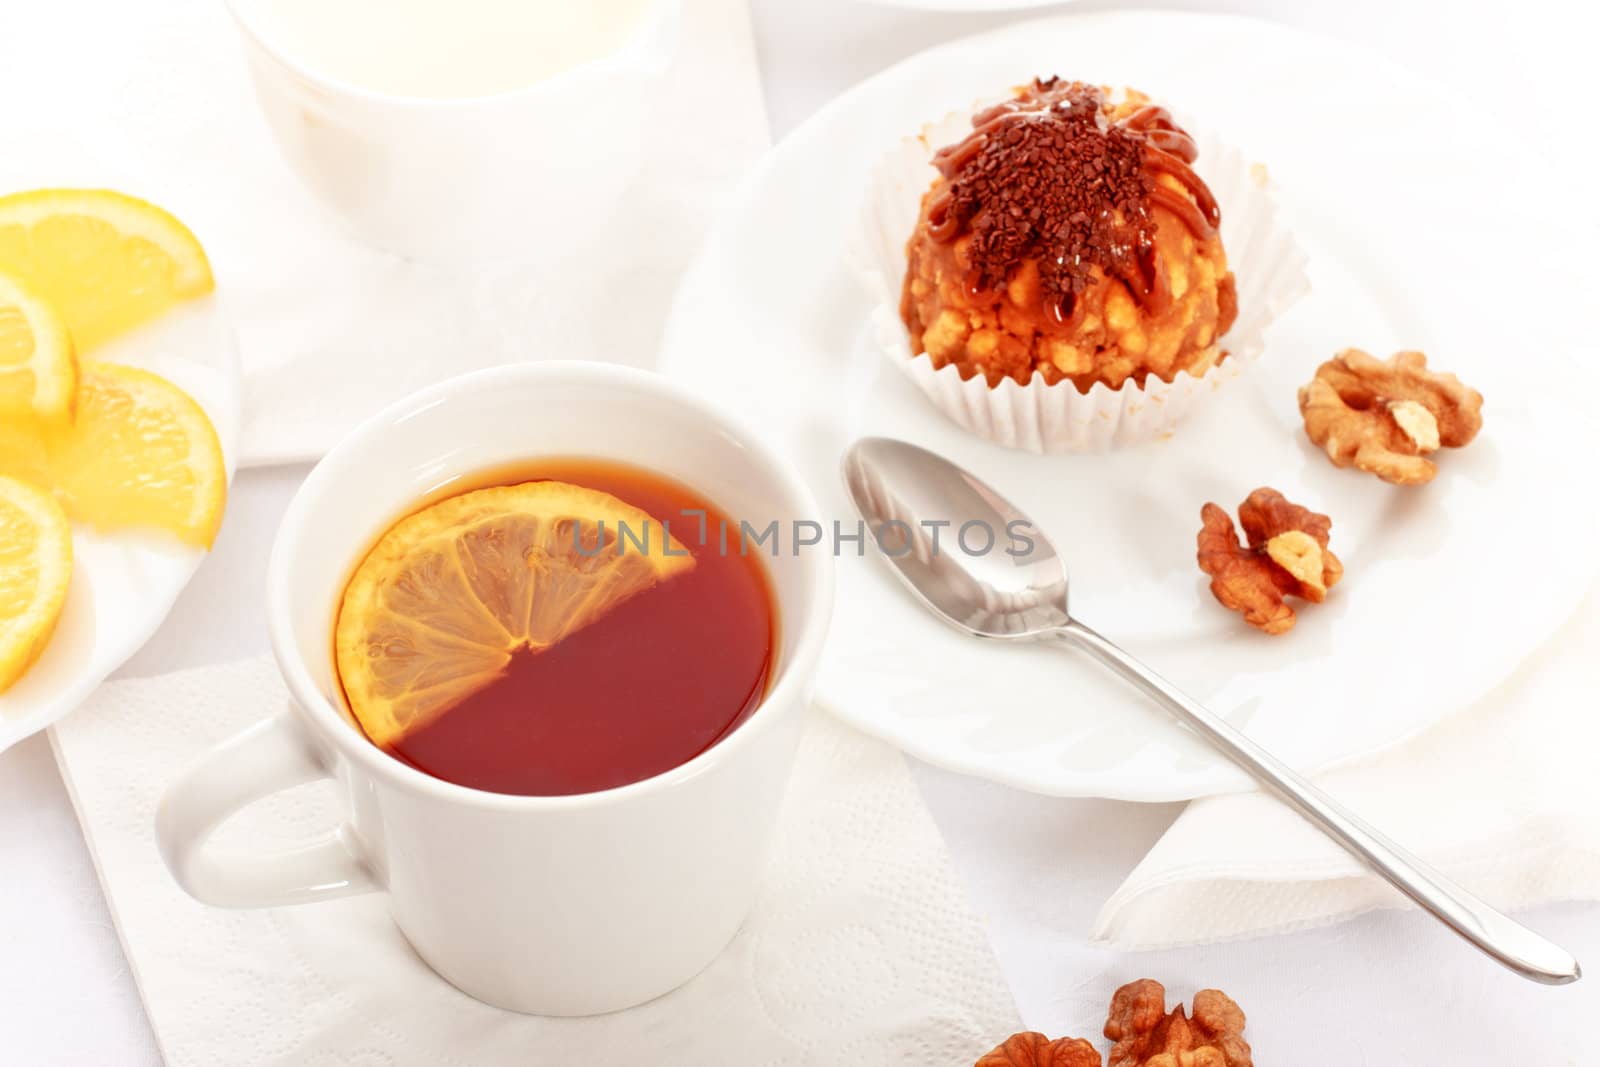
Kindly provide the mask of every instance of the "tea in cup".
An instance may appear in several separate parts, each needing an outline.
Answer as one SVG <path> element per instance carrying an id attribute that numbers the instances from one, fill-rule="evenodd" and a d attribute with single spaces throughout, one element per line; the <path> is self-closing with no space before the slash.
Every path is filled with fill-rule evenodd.
<path id="1" fill-rule="evenodd" d="M 683 483 L 640 467 L 585 458 L 550 458 L 464 475 L 387 529 L 358 565 L 344 592 L 335 629 L 335 665 L 345 705 L 368 738 L 391 755 L 433 776 L 472 788 L 517 795 L 551 796 L 600 791 L 643 780 L 688 762 L 736 729 L 765 697 L 778 623 L 764 567 L 747 540 L 728 542 L 732 518 Z"/>

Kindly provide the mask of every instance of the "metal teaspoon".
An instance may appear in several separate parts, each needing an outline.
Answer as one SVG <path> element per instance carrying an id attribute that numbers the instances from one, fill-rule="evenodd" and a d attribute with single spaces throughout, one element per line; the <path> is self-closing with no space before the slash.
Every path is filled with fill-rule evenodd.
<path id="1" fill-rule="evenodd" d="M 1581 977 L 1580 965 L 1569 953 L 1485 903 L 1378 832 L 1222 719 L 1069 613 L 1067 567 L 1043 533 L 1027 516 L 979 479 L 935 453 L 901 441 L 870 436 L 854 443 L 842 459 L 842 474 L 853 503 L 876 537 L 871 539 L 907 586 L 932 612 L 968 635 L 984 638 L 1047 642 L 1082 649 L 1138 688 L 1378 874 L 1480 950 L 1526 978 L 1545 984 L 1567 984 Z M 935 548 L 928 531 L 943 521 L 948 542 L 967 521 L 987 522 L 1001 544 L 1011 523 L 1023 523 L 1033 548 L 1018 557 L 998 548 L 977 556 Z"/>

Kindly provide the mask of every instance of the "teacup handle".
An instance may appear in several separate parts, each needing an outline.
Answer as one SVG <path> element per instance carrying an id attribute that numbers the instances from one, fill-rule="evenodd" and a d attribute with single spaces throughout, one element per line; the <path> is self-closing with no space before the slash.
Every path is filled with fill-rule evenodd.
<path id="1" fill-rule="evenodd" d="M 161 856 L 179 885 L 199 901 L 220 907 L 247 908 L 303 903 L 381 889 L 344 829 L 335 829 L 301 847 L 253 855 L 239 852 L 218 852 L 208 847 L 208 839 L 221 823 L 244 807 L 279 791 L 331 775 L 305 738 L 292 713 L 285 711 L 248 729 L 217 746 L 170 787 L 160 803 L 155 822 Z"/>

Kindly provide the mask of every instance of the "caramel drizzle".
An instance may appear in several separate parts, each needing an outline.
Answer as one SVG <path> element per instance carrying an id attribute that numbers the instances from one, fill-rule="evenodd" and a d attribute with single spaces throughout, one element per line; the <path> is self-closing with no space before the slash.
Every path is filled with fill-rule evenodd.
<path id="1" fill-rule="evenodd" d="M 1220 208 L 1213 194 L 1190 166 L 1198 156 L 1197 144 L 1163 106 L 1147 105 L 1116 123 L 1144 140 L 1142 162 L 1150 171 L 1171 176 L 1182 186 L 1182 193 L 1160 182 L 1153 182 L 1146 201 L 1172 213 L 1198 241 L 1213 239 L 1220 224 Z M 1037 102 L 1021 97 L 989 107 L 972 118 L 974 129 L 963 140 L 936 151 L 932 163 L 947 181 L 934 195 L 927 209 L 928 234 L 938 244 L 955 240 L 965 228 L 965 221 L 951 215 L 952 179 L 985 149 L 991 136 L 1014 122 L 1046 120 L 1050 112 L 1038 110 Z M 1141 300 L 1150 297 L 1155 285 L 1154 245 L 1149 233 L 1140 233 L 1136 255 L 1137 271 L 1117 270 L 1117 275 Z M 1073 310 L 1070 297 L 1066 305 L 1049 308 L 1056 321 L 1070 320 Z M 968 289 L 980 289 L 977 278 L 969 279 Z"/>
<path id="2" fill-rule="evenodd" d="M 1198 156 L 1198 148 L 1192 137 L 1175 123 L 1167 108 L 1151 105 L 1137 110 L 1119 123 L 1126 129 L 1143 134 L 1145 139 L 1143 162 L 1151 171 L 1170 175 L 1182 185 L 1187 197 L 1164 185 L 1157 183 L 1147 199 L 1177 216 L 1198 240 L 1207 240 L 1214 236 L 1220 223 L 1220 209 L 1211 191 L 1190 166 Z"/>
<path id="3" fill-rule="evenodd" d="M 985 149 L 991 136 L 1012 122 L 1036 120 L 1045 117 L 1044 112 L 1025 110 L 1020 99 L 993 106 L 977 114 L 972 121 L 974 130 L 961 141 L 937 150 L 931 162 L 946 181 L 929 205 L 928 214 L 929 234 L 936 242 L 947 243 L 954 240 L 964 228 L 963 220 L 950 218 L 949 209 L 954 195 L 950 182 Z"/>

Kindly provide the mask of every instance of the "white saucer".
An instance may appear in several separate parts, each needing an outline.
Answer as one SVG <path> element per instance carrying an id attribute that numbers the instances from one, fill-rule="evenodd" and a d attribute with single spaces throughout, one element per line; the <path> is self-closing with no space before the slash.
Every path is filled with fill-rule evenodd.
<path id="1" fill-rule="evenodd" d="M 1576 418 L 1552 384 L 1567 380 L 1550 328 L 1537 317 L 1545 276 L 1513 265 L 1541 262 L 1526 214 L 1505 209 L 1516 151 L 1487 152 L 1475 115 L 1437 88 L 1348 46 L 1248 19 L 1164 13 L 1113 13 L 1032 21 L 921 54 L 867 81 L 825 107 L 772 152 L 727 209 L 683 286 L 665 338 L 661 368 L 742 411 L 800 461 L 830 518 L 855 522 L 837 479 L 838 456 L 854 437 L 872 432 L 915 440 L 966 465 L 1039 520 L 1073 567 L 1073 609 L 1293 764 L 1309 771 L 1394 745 L 1485 695 L 1570 615 L 1597 568 L 1594 552 L 1567 552 L 1559 566 L 1534 565 L 1531 543 L 1545 530 L 1591 546 L 1600 523 L 1589 494 L 1573 492 L 1558 460 Z M 883 153 L 927 122 L 1034 76 L 1055 74 L 1151 91 L 1266 165 L 1283 212 L 1309 256 L 1312 291 L 1270 329 L 1263 360 L 1170 439 L 1109 456 L 1041 457 L 997 448 L 960 431 L 925 401 L 871 344 L 868 300 L 845 259 L 868 174 Z M 1090 663 L 1035 647 L 997 647 L 962 638 L 921 611 L 875 558 L 841 558 L 837 615 L 820 677 L 820 701 L 846 720 L 930 762 L 1038 792 L 1158 801 L 1244 788 L 1246 778 Z M 1350 345 L 1382 355 L 1415 347 L 1487 394 L 1485 432 L 1469 449 L 1443 454 L 1437 481 L 1408 491 L 1330 465 L 1301 432 L 1294 393 L 1321 361 Z M 1231 509 L 1260 484 L 1331 515 L 1347 577 L 1324 606 L 1307 606 L 1290 636 L 1266 638 L 1214 602 L 1194 561 L 1200 506 L 1211 499 Z"/>
<path id="2" fill-rule="evenodd" d="M 79 705 L 95 687 L 135 653 L 155 633 L 206 554 L 155 534 L 104 534 L 75 523 L 73 531 L 74 567 L 66 605 L 53 637 L 39 661 L 0 698 L 0 751 L 53 723 Z M 91 353 L 88 359 L 137 366 L 158 373 L 185 390 L 203 407 L 218 432 L 230 481 L 235 468 L 240 420 L 240 379 L 234 338 L 216 294 L 181 305 L 162 318 Z"/>

